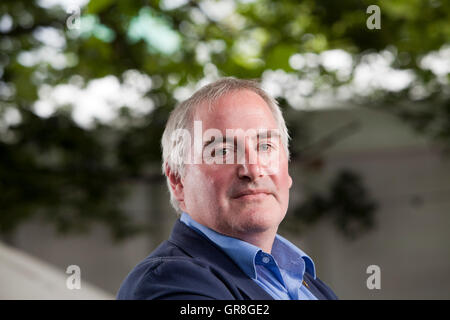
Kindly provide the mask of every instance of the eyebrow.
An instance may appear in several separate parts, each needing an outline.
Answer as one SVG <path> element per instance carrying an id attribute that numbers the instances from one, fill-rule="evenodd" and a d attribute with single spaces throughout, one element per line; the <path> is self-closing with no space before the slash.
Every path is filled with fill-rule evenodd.
<path id="1" fill-rule="evenodd" d="M 262 130 L 257 133 L 257 135 L 252 137 L 252 140 L 259 139 L 257 140 L 261 139 L 261 136 L 264 136 L 264 138 L 279 138 L 281 137 L 279 133 L 275 131 L 271 130 Z M 236 136 L 228 137 L 227 136 L 223 137 L 222 136 L 222 141 L 216 141 L 216 137 L 212 136 L 210 140 L 206 141 L 203 146 L 203 149 L 207 147 L 209 145 L 213 143 L 226 143 L 224 142 L 230 143 L 234 143 L 235 141 Z"/>

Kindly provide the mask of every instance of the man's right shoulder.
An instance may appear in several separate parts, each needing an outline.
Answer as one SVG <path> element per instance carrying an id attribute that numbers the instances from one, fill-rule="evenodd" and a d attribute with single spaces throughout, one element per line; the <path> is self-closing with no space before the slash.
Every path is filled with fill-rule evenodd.
<path id="1" fill-rule="evenodd" d="M 117 299 L 125 300 L 132 299 L 185 299 L 234 299 L 229 290 L 220 278 L 217 271 L 207 261 L 191 257 L 169 241 L 165 241 L 151 254 L 134 268 L 128 275 L 122 284 L 117 295 Z"/>

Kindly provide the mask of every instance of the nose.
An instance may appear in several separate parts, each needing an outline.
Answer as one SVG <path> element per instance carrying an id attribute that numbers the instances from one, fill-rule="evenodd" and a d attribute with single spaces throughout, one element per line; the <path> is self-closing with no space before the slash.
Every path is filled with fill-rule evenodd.
<path id="1" fill-rule="evenodd" d="M 251 180 L 249 181 L 254 181 L 261 177 L 262 177 L 262 171 L 259 165 L 260 164 L 252 164 L 244 163 L 246 164 L 241 164 L 239 165 L 238 174 L 239 178 L 244 179 Z"/>
<path id="2" fill-rule="evenodd" d="M 253 148 L 246 146 L 245 151 L 245 157 L 244 161 L 238 162 L 238 175 L 240 179 L 246 179 L 252 181 L 254 181 L 263 176 L 264 171 L 262 170 L 260 162 L 258 156 L 257 151 L 253 150 Z"/>

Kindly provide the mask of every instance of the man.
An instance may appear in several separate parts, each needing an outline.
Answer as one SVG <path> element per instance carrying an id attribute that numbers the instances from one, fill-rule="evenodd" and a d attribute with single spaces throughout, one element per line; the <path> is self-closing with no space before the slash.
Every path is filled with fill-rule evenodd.
<path id="1" fill-rule="evenodd" d="M 181 217 L 176 222 L 169 240 L 164 242 L 149 256 L 132 270 L 119 290 L 117 299 L 281 299 L 296 300 L 337 299 L 336 295 L 317 277 L 313 261 L 302 251 L 277 233 L 278 227 L 284 218 L 287 211 L 292 180 L 288 172 L 289 151 L 288 146 L 288 132 L 281 112 L 275 100 L 263 91 L 255 81 L 224 78 L 198 90 L 193 96 L 176 107 L 169 117 L 162 139 L 163 159 L 163 171 L 166 176 L 172 204 Z"/>

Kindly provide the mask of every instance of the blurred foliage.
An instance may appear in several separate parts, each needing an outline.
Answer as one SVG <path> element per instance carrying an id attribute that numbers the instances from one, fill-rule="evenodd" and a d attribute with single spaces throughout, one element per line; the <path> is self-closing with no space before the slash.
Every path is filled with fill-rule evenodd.
<path id="1" fill-rule="evenodd" d="M 285 229 L 297 232 L 301 232 L 308 226 L 315 223 L 324 218 L 330 218 L 345 237 L 351 240 L 355 239 L 374 227 L 375 223 L 374 218 L 374 214 L 378 206 L 371 198 L 364 186 L 361 177 L 351 171 L 344 169 L 339 172 L 331 184 L 329 194 L 314 193 L 293 211 L 293 217 L 288 217 L 291 225 Z"/>
<path id="2" fill-rule="evenodd" d="M 93 220 L 107 224 L 117 240 L 141 229 L 120 208 L 128 183 L 137 180 L 161 183 L 163 178 L 150 169 L 161 162 L 160 139 L 169 113 L 177 102 L 174 96 L 176 88 L 195 85 L 214 65 L 220 75 L 244 78 L 261 78 L 265 70 L 279 70 L 302 77 L 309 71 L 293 69 L 288 59 L 295 53 L 319 53 L 333 49 L 342 49 L 353 55 L 355 66 L 370 54 L 390 50 L 394 57 L 393 66 L 401 70 L 413 70 L 416 80 L 411 86 L 399 91 L 376 90 L 368 95 L 355 97 L 351 103 L 362 106 L 387 105 L 389 111 L 399 116 L 416 129 L 446 146 L 450 139 L 450 109 L 448 74 L 440 78 L 430 70 L 422 68 L 420 61 L 426 54 L 440 50 L 450 40 L 450 2 L 435 0 L 397 0 L 393 1 L 353 0 L 336 0 L 184 1 L 176 1 L 181 5 L 171 8 L 171 1 L 131 1 L 103 0 L 91 1 L 81 9 L 80 29 L 68 29 L 68 23 L 74 12 L 58 6 L 48 6 L 47 1 L 1 0 L 0 9 L 0 233 L 8 233 L 33 216 L 40 216 L 55 224 L 60 231 L 85 230 Z M 154 110 L 144 115 L 134 115 L 130 105 L 122 105 L 117 120 L 112 123 L 96 122 L 88 128 L 81 126 L 71 118 L 71 105 L 63 106 L 47 117 L 38 117 L 33 108 L 43 85 L 55 86 L 74 82 L 74 75 L 81 77 L 84 88 L 92 80 L 112 75 L 123 81 L 126 70 L 136 70 L 152 78 L 152 86 L 144 95 L 154 103 Z M 314 194 L 295 212 L 301 221 L 312 224 L 324 215 L 333 215 L 339 228 L 347 235 L 353 235 L 371 224 L 375 206 L 364 193 L 360 181 L 350 172 L 339 176 L 331 186 L 329 198 Z M 66 60 L 63 67 L 45 56 L 38 63 L 24 62 L 24 56 L 48 46 L 38 35 L 43 29 L 57 31 L 65 41 L 54 49 Z M 296 121 L 298 112 L 280 97 L 294 141 L 305 141 L 308 135 Z M 381 7 L 381 30 L 369 30 L 366 26 L 366 8 L 374 3 Z M 329 70 L 319 67 L 317 81 L 337 88 L 347 84 L 351 78 L 342 80 Z M 416 99 L 411 99 L 411 87 L 418 84 L 426 89 L 426 94 Z M 211 11 L 211 7 L 219 7 L 218 14 L 226 12 L 231 5 L 234 13 L 223 17 Z M 302 150 L 294 150 L 293 161 L 301 159 Z M 210 49 L 203 57 L 198 49 L 206 47 Z M 17 121 L 6 121 L 14 114 Z"/>

